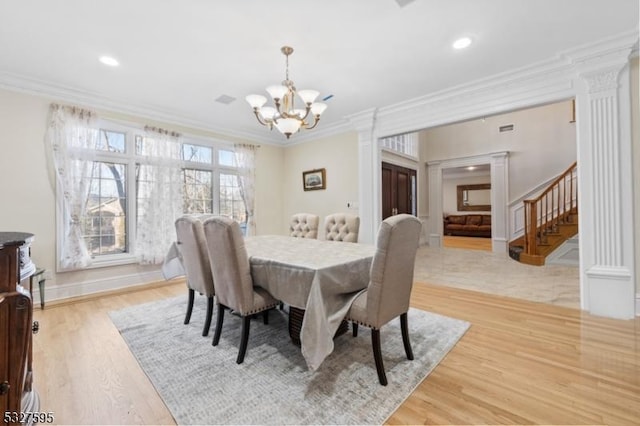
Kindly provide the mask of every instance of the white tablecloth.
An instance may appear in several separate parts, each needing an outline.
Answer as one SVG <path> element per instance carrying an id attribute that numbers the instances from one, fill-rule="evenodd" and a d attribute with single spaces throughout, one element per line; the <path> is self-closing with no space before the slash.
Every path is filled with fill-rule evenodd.
<path id="1" fill-rule="evenodd" d="M 338 242 L 270 235 L 245 238 L 245 243 L 251 266 L 251 272 L 254 284 L 266 289 L 276 298 L 292 306 L 306 310 L 301 329 L 301 349 L 310 370 L 316 370 L 322 362 L 334 349 L 333 337 L 355 297 L 368 286 L 371 262 L 376 249 L 373 245 Z"/>

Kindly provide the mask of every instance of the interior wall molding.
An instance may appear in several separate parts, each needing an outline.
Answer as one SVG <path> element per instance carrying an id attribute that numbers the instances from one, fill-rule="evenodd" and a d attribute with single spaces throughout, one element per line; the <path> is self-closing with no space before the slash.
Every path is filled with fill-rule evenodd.
<path id="1" fill-rule="evenodd" d="M 67 283 L 57 285 L 53 284 L 48 279 L 45 285 L 45 301 L 61 300 L 68 299 L 85 295 L 121 289 L 125 288 L 129 289 L 141 285 L 146 285 L 151 282 L 161 281 L 165 280 L 160 270 L 120 275 L 103 279 L 85 280 L 77 282 Z M 36 285 L 34 285 L 34 300 L 40 300 L 40 295 Z"/>
<path id="2" fill-rule="evenodd" d="M 638 40 L 638 29 L 559 53 L 555 57 L 514 70 L 495 75 L 390 106 L 380 108 L 378 115 L 378 134 L 382 136 L 417 131 L 436 126 L 515 110 L 571 98 L 575 95 L 574 79 L 578 68 L 585 69 L 590 64 L 602 67 L 602 61 L 611 56 L 619 56 L 627 59 Z"/>
<path id="3" fill-rule="evenodd" d="M 359 175 L 358 190 L 360 225 L 359 240 L 364 243 L 374 244 L 378 226 L 381 219 L 380 186 L 370 185 L 371 180 L 380 178 L 381 151 L 375 133 L 377 109 L 373 108 L 349 117 L 349 121 L 358 133 L 358 165 Z"/>
<path id="4" fill-rule="evenodd" d="M 427 162 L 427 170 L 429 178 L 429 215 L 426 226 L 429 245 L 433 247 L 440 247 L 442 243 L 443 226 L 442 221 L 443 214 L 442 193 L 443 170 L 480 164 L 490 164 L 491 170 L 490 175 L 491 191 L 492 251 L 499 253 L 506 253 L 508 242 L 508 219 L 507 208 L 508 186 L 508 160 L 509 154 L 506 150 L 486 154 L 450 159 L 437 160 Z"/>
<path id="5" fill-rule="evenodd" d="M 285 143 L 270 132 L 244 132 L 215 127 L 211 126 L 208 122 L 187 117 L 176 111 L 172 111 L 153 105 L 134 104 L 124 99 L 111 99 L 90 91 L 85 91 L 36 79 L 0 71 L 0 88 L 8 90 L 76 105 L 81 107 L 107 111 L 118 114 L 125 114 L 147 120 L 158 121 L 170 125 L 186 127 L 196 130 L 213 133 L 223 137 L 246 140 L 252 142 L 259 142 L 281 146 Z"/>
<path id="6" fill-rule="evenodd" d="M 581 307 L 594 314 L 617 318 L 629 318 L 635 315 L 635 269 L 633 243 L 634 224 L 629 212 L 633 212 L 631 188 L 628 184 L 623 190 L 624 197 L 612 199 L 603 188 L 615 187 L 620 190 L 620 182 L 632 182 L 630 125 L 629 58 L 638 46 L 638 27 L 622 34 L 560 53 L 553 58 L 516 70 L 500 74 L 379 110 L 375 126 L 376 138 L 417 131 L 432 127 L 533 106 L 575 98 L 576 102 L 579 175 L 578 180 L 581 190 L 580 225 L 583 236 L 579 239 L 581 259 L 580 270 Z M 441 184 L 441 165 L 437 162 L 429 166 L 429 244 L 439 245 L 440 231 L 438 207 L 441 215 L 441 197 L 434 193 Z M 589 103 L 599 95 L 588 93 L 585 86 L 602 88 L 604 92 L 617 92 L 609 99 L 595 106 Z M 373 193 L 380 193 L 380 182 L 361 169 L 360 188 L 374 186 Z M 613 227 L 607 224 L 598 208 L 611 202 L 605 216 L 619 215 Z M 618 75 L 616 89 L 607 88 L 612 75 L 608 75 L 616 68 L 623 71 Z M 593 177 L 596 166 L 607 180 L 602 187 Z M 506 236 L 498 235 L 494 242 L 506 246 Z M 494 169 L 504 174 L 509 168 L 492 166 L 492 188 Z M 598 220 L 601 224 L 596 229 L 602 234 L 596 238 L 591 235 Z M 503 225 L 509 220 L 506 197 Z M 375 153 L 372 146 L 370 151 L 361 153 L 369 158 Z M 605 242 L 606 248 L 596 247 L 596 240 Z M 602 148 L 606 151 L 599 154 L 593 151 L 594 146 Z M 601 144 L 592 142 L 605 134 Z M 603 264 L 594 264 L 595 257 L 603 260 Z M 378 209 L 378 204 L 371 204 L 370 209 Z M 590 73 L 597 77 L 589 83 Z M 620 223 L 624 223 L 626 228 L 623 233 Z M 621 151 L 610 151 L 613 146 Z M 364 203 L 360 209 L 368 209 Z M 492 217 L 492 226 L 497 223 Z M 617 184 L 610 179 L 618 179 Z"/>

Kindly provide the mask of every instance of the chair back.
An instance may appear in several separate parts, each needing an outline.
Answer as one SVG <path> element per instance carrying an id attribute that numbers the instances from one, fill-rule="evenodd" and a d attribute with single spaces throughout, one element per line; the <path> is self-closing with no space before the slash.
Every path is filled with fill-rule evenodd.
<path id="1" fill-rule="evenodd" d="M 243 316 L 253 308 L 253 283 L 250 271 L 250 264 L 244 243 L 244 239 L 239 224 L 231 218 L 220 216 L 215 216 L 204 221 L 204 231 L 207 243 L 210 264 L 213 275 L 216 295 L 218 303 L 237 311 Z"/>
<path id="2" fill-rule="evenodd" d="M 289 231 L 289 235 L 293 237 L 304 238 L 309 238 L 316 239 L 318 235 L 319 221 L 319 216 L 307 213 L 298 213 L 291 216 Z"/>
<path id="3" fill-rule="evenodd" d="M 202 221 L 200 217 L 193 215 L 186 215 L 179 218 L 175 221 L 175 225 L 177 240 L 177 245 L 180 255 L 187 282 L 187 286 L 195 291 L 208 297 L 214 296 L 215 293 L 212 273 L 209 261 L 208 252 Z"/>
<path id="4" fill-rule="evenodd" d="M 381 223 L 378 233 L 375 252 L 370 271 L 370 280 L 367 290 L 367 316 L 372 325 L 379 328 L 394 318 L 408 311 L 411 291 L 413 282 L 415 258 L 422 226 L 421 222 L 414 216 L 406 214 L 401 214 L 387 218 Z"/>
<path id="5" fill-rule="evenodd" d="M 336 213 L 327 216 L 324 223 L 325 229 L 325 239 L 330 241 L 357 242 L 360 222 L 359 216 L 345 213 Z"/>

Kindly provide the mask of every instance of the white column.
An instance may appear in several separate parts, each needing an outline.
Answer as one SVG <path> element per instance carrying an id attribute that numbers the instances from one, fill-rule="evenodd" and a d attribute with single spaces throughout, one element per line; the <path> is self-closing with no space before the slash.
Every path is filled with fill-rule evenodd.
<path id="1" fill-rule="evenodd" d="M 582 307 L 597 315 L 626 319 L 634 318 L 635 312 L 635 273 L 633 240 L 636 233 L 633 222 L 631 145 L 630 124 L 629 75 L 627 58 L 623 56 L 611 60 L 597 69 L 588 69 L 586 63 L 579 77 L 576 103 L 578 130 L 578 169 L 581 289 Z"/>
<path id="2" fill-rule="evenodd" d="M 509 176 L 508 161 L 508 152 L 502 152 L 491 155 L 491 197 L 492 215 L 491 219 L 492 251 L 499 253 L 507 253 L 509 242 L 509 225 L 508 206 L 509 202 L 508 183 Z"/>
<path id="3" fill-rule="evenodd" d="M 428 246 L 432 247 L 442 247 L 443 226 L 442 185 L 442 163 L 437 161 L 427 163 L 429 194 L 429 214 L 427 229 Z"/>
<path id="4" fill-rule="evenodd" d="M 358 133 L 358 147 L 359 205 L 360 227 L 358 241 L 364 243 L 374 244 L 379 224 L 381 220 L 380 193 L 381 187 L 380 152 L 374 130 L 376 110 L 372 109 L 356 115 L 349 117 Z"/>

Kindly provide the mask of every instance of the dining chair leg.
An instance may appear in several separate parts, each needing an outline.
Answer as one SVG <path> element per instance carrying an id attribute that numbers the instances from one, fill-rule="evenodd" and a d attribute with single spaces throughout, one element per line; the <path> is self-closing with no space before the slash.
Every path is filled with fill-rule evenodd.
<path id="1" fill-rule="evenodd" d="M 194 296 L 195 292 L 193 289 L 189 289 L 188 292 L 188 305 L 186 315 L 185 317 L 184 324 L 189 324 L 191 316 L 194 303 Z"/>
<path id="2" fill-rule="evenodd" d="M 206 318 L 202 334 L 202 336 L 208 336 L 208 335 L 210 328 L 212 317 L 214 300 L 213 296 L 211 296 L 207 298 L 207 307 Z"/>
<path id="3" fill-rule="evenodd" d="M 352 322 L 352 333 L 353 337 L 357 337 L 358 333 L 358 324 L 354 322 Z"/>
<path id="4" fill-rule="evenodd" d="M 380 384 L 384 386 L 388 384 L 385 372 L 382 358 L 380 338 L 380 330 L 372 329 L 371 332 L 372 344 L 375 362 L 378 376 Z"/>
<path id="5" fill-rule="evenodd" d="M 247 347 L 248 340 L 250 327 L 250 316 L 246 316 L 241 319 L 243 320 L 242 327 L 242 334 L 240 346 L 238 355 L 237 360 L 237 365 L 243 363 Z"/>
<path id="6" fill-rule="evenodd" d="M 410 342 L 408 330 L 407 313 L 404 313 L 400 315 L 402 338 L 407 359 L 412 360 L 414 359 Z"/>
<path id="7" fill-rule="evenodd" d="M 217 316 L 216 327 L 212 344 L 213 346 L 217 346 L 219 342 L 221 331 L 222 326 L 224 318 L 224 306 L 218 303 L 217 308 Z"/>

